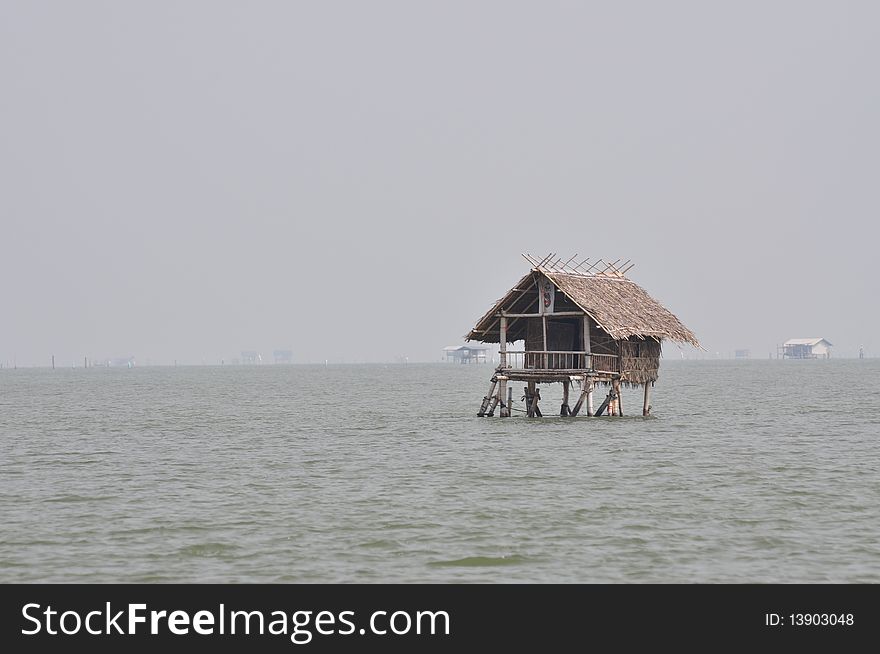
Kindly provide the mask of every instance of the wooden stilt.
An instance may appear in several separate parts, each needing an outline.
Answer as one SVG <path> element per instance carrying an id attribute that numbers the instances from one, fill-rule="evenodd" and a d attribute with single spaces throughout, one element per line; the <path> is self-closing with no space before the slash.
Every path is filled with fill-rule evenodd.
<path id="1" fill-rule="evenodd" d="M 643 410 L 643 416 L 649 416 L 651 408 L 650 401 L 650 396 L 651 386 L 654 384 L 651 382 L 646 382 L 645 385 L 644 395 Z"/>
<path id="2" fill-rule="evenodd" d="M 579 397 L 573 409 L 571 410 L 570 415 L 573 417 L 578 415 L 585 400 L 592 387 L 592 383 L 588 381 L 588 379 L 585 375 L 582 384 L 582 389 Z"/>
<path id="3" fill-rule="evenodd" d="M 497 380 L 494 376 L 491 382 L 490 388 L 486 396 L 484 397 L 481 405 L 477 415 L 479 417 L 483 417 L 486 415 L 486 411 L 490 401 L 495 391 L 497 383 Z"/>
<path id="4" fill-rule="evenodd" d="M 533 406 L 535 386 L 535 381 L 528 381 L 527 386 L 524 393 L 526 405 L 527 417 L 534 417 L 534 410 Z"/>
<path id="5" fill-rule="evenodd" d="M 487 413 L 485 414 L 490 417 L 494 416 L 494 412 L 499 402 L 499 398 L 497 394 L 493 396 L 493 397 Z"/>
<path id="6" fill-rule="evenodd" d="M 573 408 L 570 413 L 571 416 L 574 417 L 578 415 L 580 411 L 587 393 L 586 389 L 583 389 L 578 400 Z"/>
<path id="7" fill-rule="evenodd" d="M 592 382 L 588 382 L 586 393 L 587 401 L 587 415 L 591 417 L 594 415 L 593 397 L 594 385 Z"/>
<path id="8" fill-rule="evenodd" d="M 507 368 L 507 317 L 501 316 L 499 320 L 499 362 L 501 368 Z M 510 413 L 509 402 L 507 406 L 503 406 L 507 382 L 507 376 L 502 376 L 499 380 L 498 394 L 495 401 L 496 405 L 499 400 L 503 403 L 498 417 L 509 417 Z"/>
<path id="9" fill-rule="evenodd" d="M 507 388 L 507 406 L 506 410 L 505 417 L 510 417 L 511 413 L 513 389 L 512 386 Z"/>
<path id="10" fill-rule="evenodd" d="M 564 379 L 563 382 L 563 398 L 560 413 L 561 416 L 569 416 L 571 412 L 569 408 L 569 395 L 571 382 L 570 379 Z"/>
<path id="11" fill-rule="evenodd" d="M 614 380 L 613 385 L 614 391 L 616 396 L 615 401 L 615 415 L 623 416 L 622 396 L 621 389 L 621 385 L 619 380 Z"/>
<path id="12" fill-rule="evenodd" d="M 596 411 L 594 415 L 597 416 L 601 416 L 602 414 L 608 407 L 611 402 L 613 398 L 613 390 L 608 392 L 608 394 Z"/>
<path id="13" fill-rule="evenodd" d="M 533 414 L 537 417 L 543 417 L 542 413 L 539 407 L 540 395 L 540 389 L 535 388 L 532 404 L 533 408 Z"/>

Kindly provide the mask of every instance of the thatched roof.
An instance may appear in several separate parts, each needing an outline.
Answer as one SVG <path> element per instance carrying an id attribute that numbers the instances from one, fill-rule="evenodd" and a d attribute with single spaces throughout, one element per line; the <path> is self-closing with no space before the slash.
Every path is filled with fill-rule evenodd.
<path id="1" fill-rule="evenodd" d="M 782 344 L 786 346 L 793 345 L 806 345 L 813 346 L 817 345 L 823 341 L 829 346 L 834 346 L 828 340 L 820 337 L 815 338 L 797 339 L 790 339 L 786 341 Z"/>
<path id="2" fill-rule="evenodd" d="M 666 339 L 699 347 L 699 343 L 695 335 L 679 321 L 677 317 L 655 300 L 640 286 L 627 278 L 621 277 L 590 276 L 559 273 L 544 273 L 556 286 L 594 319 L 600 327 L 617 341 L 633 336 Z"/>
<path id="3" fill-rule="evenodd" d="M 640 286 L 616 270 L 609 274 L 587 274 L 580 272 L 551 270 L 535 268 L 525 276 L 479 320 L 475 327 L 467 334 L 466 339 L 484 342 L 500 342 L 498 314 L 502 311 L 513 313 L 528 313 L 536 311 L 537 285 L 544 277 L 550 280 L 568 301 L 562 301 L 566 308 L 585 311 L 599 327 L 617 341 L 631 337 L 665 339 L 700 347 L 697 337 L 679 321 L 677 317 L 655 300 Z M 509 341 L 521 340 L 522 327 L 515 325 L 508 331 Z M 557 295 L 557 312 L 560 303 Z"/>

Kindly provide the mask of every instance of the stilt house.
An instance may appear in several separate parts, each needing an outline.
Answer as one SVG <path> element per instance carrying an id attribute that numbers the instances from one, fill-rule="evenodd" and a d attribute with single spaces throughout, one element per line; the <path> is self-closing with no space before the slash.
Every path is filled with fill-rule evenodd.
<path id="1" fill-rule="evenodd" d="M 623 415 L 620 384 L 644 386 L 643 416 L 650 412 L 650 390 L 658 376 L 663 339 L 700 347 L 697 337 L 673 315 L 626 275 L 633 263 L 582 262 L 573 266 L 574 257 L 564 262 L 553 254 L 539 260 L 529 255 L 523 255 L 532 266 L 530 271 L 478 321 L 465 339 L 487 343 L 499 343 L 500 364 L 492 377 L 489 393 L 484 397 L 478 416 L 491 416 L 500 405 L 499 416 L 509 417 L 513 390 L 507 386 L 510 381 L 526 381 L 526 411 L 529 416 L 540 416 L 538 384 L 559 382 L 563 383 L 563 402 L 559 413 L 564 416 L 577 416 L 586 400 L 588 415 Z M 609 393 L 594 412 L 593 393 L 597 384 L 609 387 Z M 580 393 L 574 406 L 568 407 L 572 381 L 580 385 Z M 522 350 L 509 350 L 508 344 L 521 341 L 525 344 Z"/>

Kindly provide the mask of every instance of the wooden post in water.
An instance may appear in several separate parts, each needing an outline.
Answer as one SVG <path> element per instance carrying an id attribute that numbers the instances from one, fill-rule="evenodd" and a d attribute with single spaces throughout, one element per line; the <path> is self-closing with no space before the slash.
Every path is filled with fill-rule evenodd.
<path id="1" fill-rule="evenodd" d="M 650 404 L 650 393 L 652 382 L 646 380 L 644 394 L 643 412 L 643 416 L 649 416 L 651 407 Z"/>
<path id="2" fill-rule="evenodd" d="M 581 393 L 574 407 L 570 412 L 570 416 L 574 417 L 578 415 L 580 411 L 588 392 L 592 385 L 588 380 L 588 377 L 585 375 L 582 381 L 582 388 Z"/>
<path id="3" fill-rule="evenodd" d="M 615 406 L 615 415 L 623 416 L 621 385 L 619 380 L 615 380 L 613 383 L 614 390 L 616 395 Z"/>
<path id="4" fill-rule="evenodd" d="M 499 417 L 510 417 L 510 404 L 509 399 L 506 400 L 505 395 L 509 396 L 511 389 L 507 387 L 507 377 L 502 375 L 498 377 L 499 381 L 499 387 L 497 395 L 498 400 L 502 405 L 499 411 Z"/>
<path id="5" fill-rule="evenodd" d="M 606 397 L 600 405 L 596 411 L 594 415 L 597 416 L 601 416 L 604 411 L 608 408 L 612 400 L 613 391 L 609 391 L 608 395 Z"/>
<path id="6" fill-rule="evenodd" d="M 53 371 L 55 368 L 55 358 L 54 353 L 51 358 L 51 363 Z"/>
<path id="7" fill-rule="evenodd" d="M 528 381 L 526 390 L 525 391 L 527 414 L 528 417 L 534 417 L 535 415 L 534 407 L 535 403 L 535 381 Z"/>
<path id="8" fill-rule="evenodd" d="M 570 379 L 563 379 L 563 398 L 560 413 L 561 416 L 570 416 L 569 401 L 569 394 L 571 382 Z"/>
<path id="9" fill-rule="evenodd" d="M 502 402 L 506 394 L 507 388 L 507 377 L 500 377 L 499 382 L 497 396 Z M 503 406 L 499 414 L 499 417 L 510 417 L 509 403 L 507 407 Z"/>
<path id="10" fill-rule="evenodd" d="M 507 382 L 506 378 L 504 378 L 499 380 L 498 388 L 497 397 L 502 398 L 505 396 L 507 388 Z M 508 417 L 510 412 L 503 407 L 502 408 L 499 417 Z"/>
<path id="11" fill-rule="evenodd" d="M 492 397 L 492 400 L 487 412 L 486 415 L 490 417 L 494 416 L 494 411 L 499 402 L 499 397 L 497 394 Z"/>
<path id="12" fill-rule="evenodd" d="M 502 315 L 499 320 L 499 366 L 502 370 L 507 367 L 507 318 Z M 497 397 L 503 402 L 503 400 L 507 394 L 507 377 L 503 375 L 498 377 L 499 384 Z M 509 403 L 507 407 L 502 406 L 499 417 L 510 417 Z"/>
<path id="13" fill-rule="evenodd" d="M 506 412 L 502 414 L 502 417 L 510 417 L 511 413 L 513 389 L 511 385 L 507 390 L 507 405 Z"/>
<path id="14" fill-rule="evenodd" d="M 591 417 L 594 415 L 593 394 L 594 389 L 594 385 L 591 380 L 588 384 L 586 392 L 587 406 L 587 415 Z"/>
<path id="15" fill-rule="evenodd" d="M 485 397 L 484 397 L 477 415 L 478 417 L 482 417 L 486 415 L 487 408 L 495 391 L 497 383 L 497 378 L 493 377 L 490 387 L 489 391 Z"/>

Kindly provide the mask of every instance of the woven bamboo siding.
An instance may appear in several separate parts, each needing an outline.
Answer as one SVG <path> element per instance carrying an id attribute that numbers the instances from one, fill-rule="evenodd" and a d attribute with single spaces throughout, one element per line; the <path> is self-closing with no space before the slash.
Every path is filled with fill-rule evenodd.
<path id="1" fill-rule="evenodd" d="M 661 350 L 661 344 L 653 339 L 643 340 L 632 338 L 627 340 L 619 342 L 620 350 L 620 367 L 621 381 L 632 384 L 642 384 L 658 380 Z"/>

